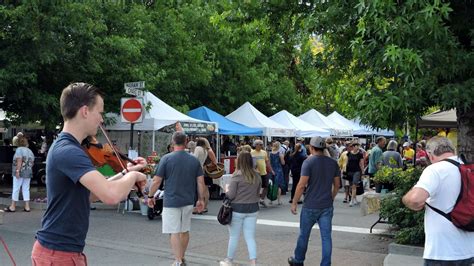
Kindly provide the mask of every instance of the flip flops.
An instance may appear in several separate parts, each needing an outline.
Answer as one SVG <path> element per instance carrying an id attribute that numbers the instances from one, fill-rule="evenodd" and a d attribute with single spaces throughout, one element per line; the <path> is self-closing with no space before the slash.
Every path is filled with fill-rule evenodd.
<path id="1" fill-rule="evenodd" d="M 15 212 L 15 210 L 11 210 L 10 207 L 8 207 L 4 208 L 4 211 L 7 212 Z"/>

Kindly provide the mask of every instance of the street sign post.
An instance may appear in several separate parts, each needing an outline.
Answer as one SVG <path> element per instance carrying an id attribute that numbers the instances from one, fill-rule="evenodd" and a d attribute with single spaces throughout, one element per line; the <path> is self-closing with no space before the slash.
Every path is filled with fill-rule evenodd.
<path id="1" fill-rule="evenodd" d="M 144 97 L 145 93 L 142 89 L 146 88 L 145 87 L 145 81 L 140 81 L 136 82 L 132 82 L 124 83 L 124 87 L 125 91 L 126 94 L 133 95 L 139 97 Z"/>
<path id="2" fill-rule="evenodd" d="M 129 123 L 131 124 L 130 133 L 130 148 L 133 148 L 133 128 L 135 123 L 139 123 L 143 121 L 143 99 L 141 98 L 122 98 L 121 101 L 121 118 L 122 122 Z"/>
<path id="3" fill-rule="evenodd" d="M 143 118 L 143 102 L 142 98 L 122 98 L 121 101 L 121 112 L 122 122 L 131 123 L 138 123 L 142 122 Z"/>

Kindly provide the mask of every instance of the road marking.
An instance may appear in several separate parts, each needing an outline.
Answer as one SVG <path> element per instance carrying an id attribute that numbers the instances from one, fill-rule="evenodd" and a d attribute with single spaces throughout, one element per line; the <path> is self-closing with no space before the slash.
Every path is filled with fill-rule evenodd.
<path id="1" fill-rule="evenodd" d="M 284 227 L 299 228 L 299 222 L 295 222 L 279 221 L 264 219 L 257 219 L 257 224 L 262 225 L 267 225 Z M 342 226 L 332 225 L 332 231 L 345 232 L 351 233 L 366 234 L 370 234 L 370 228 L 353 227 L 347 226 Z M 195 219 L 202 220 L 217 221 L 217 218 L 215 216 L 205 215 L 193 215 L 192 218 Z M 388 233 L 388 230 L 384 229 L 373 229 L 372 232 L 374 234 L 383 234 Z M 319 229 L 318 225 L 314 225 L 313 229 Z"/>

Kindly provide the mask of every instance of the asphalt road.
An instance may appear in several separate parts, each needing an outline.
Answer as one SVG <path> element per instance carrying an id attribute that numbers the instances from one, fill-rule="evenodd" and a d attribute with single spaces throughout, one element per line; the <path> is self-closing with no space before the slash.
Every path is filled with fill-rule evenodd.
<path id="1" fill-rule="evenodd" d="M 91 212 L 89 233 L 86 242 L 85 252 L 88 257 L 89 265 L 170 265 L 173 259 L 169 244 L 168 236 L 161 234 L 161 221 L 159 217 L 151 221 L 137 211 L 118 213 L 116 208 L 96 204 L 97 210 Z M 383 260 L 387 253 L 387 246 L 393 240 L 382 231 L 389 227 L 385 224 L 379 224 L 375 227 L 378 234 L 369 234 L 368 229 L 378 218 L 378 214 L 361 216 L 359 206 L 350 207 L 342 202 L 342 192 L 336 198 L 333 222 L 333 265 L 383 265 Z M 284 197 L 284 205 L 280 206 L 275 205 L 260 211 L 258 220 L 257 231 L 258 263 L 262 265 L 287 265 L 286 260 L 293 252 L 298 234 L 298 226 L 299 216 L 292 215 L 289 210 L 288 196 Z M 191 238 L 186 256 L 189 265 L 219 265 L 218 261 L 225 257 L 228 237 L 227 228 L 219 224 L 215 217 L 221 202 L 215 200 L 210 202 L 209 211 L 206 215 L 194 215 L 191 230 Z M 31 213 L 20 212 L 4 214 L 3 223 L 0 227 L 0 235 L 7 245 L 12 254 L 17 265 L 30 265 L 30 255 L 35 233 L 40 227 L 40 223 L 44 210 L 35 209 L 43 206 L 35 204 Z M 313 228 L 305 265 L 319 265 L 321 250 L 319 231 Z M 242 235 L 236 259 L 241 264 L 245 264 L 247 260 L 246 246 Z M 2 244 L 0 250 L 0 265 L 13 265 Z M 3 208 L 8 203 L 8 199 L 1 197 L 0 202 Z"/>

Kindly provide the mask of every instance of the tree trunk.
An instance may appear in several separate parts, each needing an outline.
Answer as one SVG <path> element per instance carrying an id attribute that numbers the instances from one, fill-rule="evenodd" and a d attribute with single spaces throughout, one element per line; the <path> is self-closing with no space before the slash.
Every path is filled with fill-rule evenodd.
<path id="1" fill-rule="evenodd" d="M 465 111 L 458 109 L 457 108 L 458 130 L 458 154 L 464 154 L 468 162 L 474 162 L 474 108 L 470 108 L 469 110 Z"/>

